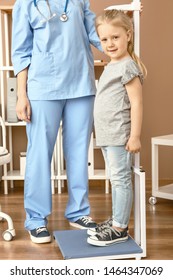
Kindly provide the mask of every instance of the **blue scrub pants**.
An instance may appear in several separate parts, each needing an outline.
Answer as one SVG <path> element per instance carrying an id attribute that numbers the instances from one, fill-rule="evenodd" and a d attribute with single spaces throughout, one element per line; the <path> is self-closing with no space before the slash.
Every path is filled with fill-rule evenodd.
<path id="1" fill-rule="evenodd" d="M 94 96 L 88 96 L 79 98 L 63 100 L 43 101 L 31 101 L 32 116 L 31 123 L 27 124 L 27 136 L 28 140 L 26 168 L 24 190 L 24 205 L 26 212 L 25 229 L 31 230 L 41 226 L 47 225 L 47 217 L 52 213 L 51 173 L 51 162 L 60 122 L 62 119 L 63 133 L 63 147 L 66 163 L 69 197 L 65 213 L 65 217 L 70 221 L 75 222 L 79 217 L 90 214 L 90 208 L 88 198 L 88 150 L 93 124 L 93 116 Z"/>

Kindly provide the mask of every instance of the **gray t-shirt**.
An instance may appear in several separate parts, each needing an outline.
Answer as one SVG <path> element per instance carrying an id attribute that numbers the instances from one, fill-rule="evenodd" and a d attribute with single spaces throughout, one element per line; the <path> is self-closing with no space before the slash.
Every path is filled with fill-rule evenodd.
<path id="1" fill-rule="evenodd" d="M 94 121 L 96 137 L 96 144 L 99 146 L 112 146 L 125 145 L 130 135 L 131 123 L 130 113 L 131 107 L 127 92 L 125 86 L 129 82 L 137 76 L 139 76 L 141 83 L 143 82 L 143 76 L 138 66 L 132 58 L 128 57 L 118 62 L 113 63 L 109 63 L 105 68 L 99 80 L 97 92 L 94 109 Z"/>

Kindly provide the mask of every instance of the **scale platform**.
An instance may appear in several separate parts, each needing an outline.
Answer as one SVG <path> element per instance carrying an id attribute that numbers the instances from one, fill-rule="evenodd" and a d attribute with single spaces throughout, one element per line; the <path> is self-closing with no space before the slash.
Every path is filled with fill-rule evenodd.
<path id="1" fill-rule="evenodd" d="M 76 259 L 116 259 L 133 258 L 140 259 L 140 255 L 144 252 L 143 251 L 140 246 L 135 242 L 130 235 L 127 241 L 111 245 L 112 246 L 100 247 L 91 245 L 87 243 L 87 230 L 64 230 L 62 231 L 54 231 L 54 237 L 61 251 L 62 255 L 65 260 Z"/>

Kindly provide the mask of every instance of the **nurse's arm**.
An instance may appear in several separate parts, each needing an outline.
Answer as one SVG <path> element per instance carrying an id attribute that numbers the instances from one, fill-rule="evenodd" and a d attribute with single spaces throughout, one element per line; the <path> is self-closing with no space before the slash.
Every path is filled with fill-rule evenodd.
<path id="1" fill-rule="evenodd" d="M 28 68 L 25 68 L 25 69 L 18 73 L 17 76 L 17 94 L 18 98 L 16 106 L 16 112 L 19 119 L 28 122 L 30 122 L 31 118 L 31 108 L 29 100 L 27 96 L 27 84 L 28 72 Z"/>
<path id="2" fill-rule="evenodd" d="M 96 17 L 94 13 L 90 10 L 90 1 L 86 0 L 85 2 L 84 11 L 84 20 L 86 31 L 87 32 L 90 43 L 91 44 L 95 47 L 102 52 L 103 52 L 101 45 L 100 40 L 98 37 L 95 27 L 95 17 Z"/>

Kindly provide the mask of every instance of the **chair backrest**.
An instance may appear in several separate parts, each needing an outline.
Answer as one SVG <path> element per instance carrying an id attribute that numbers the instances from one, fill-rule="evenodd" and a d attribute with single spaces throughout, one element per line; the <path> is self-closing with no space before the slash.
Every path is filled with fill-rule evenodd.
<path id="1" fill-rule="evenodd" d="M 2 142 L 1 147 L 2 145 L 5 149 L 6 147 L 6 131 L 4 122 L 1 116 L 0 117 L 0 123 L 2 130 Z"/>
<path id="2" fill-rule="evenodd" d="M 0 144 L 0 166 L 8 163 L 11 161 L 11 156 L 7 149 L 6 148 L 6 130 L 5 125 L 1 116 L 0 117 L 0 124 L 2 131 L 2 144 Z"/>

